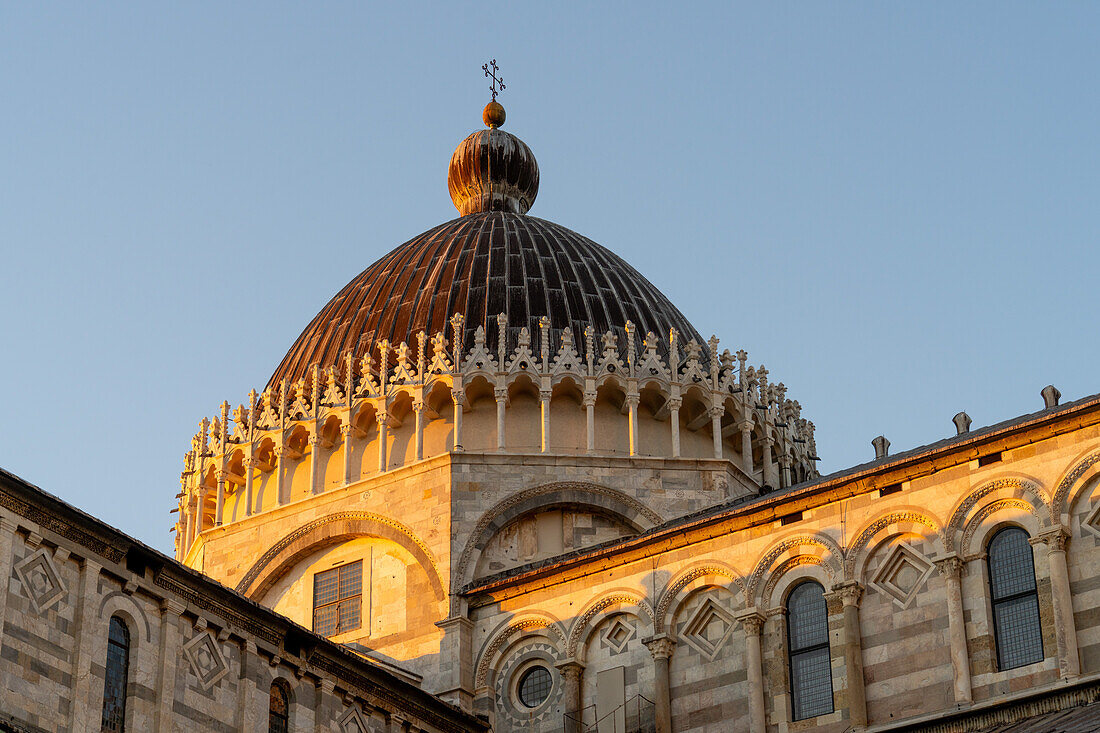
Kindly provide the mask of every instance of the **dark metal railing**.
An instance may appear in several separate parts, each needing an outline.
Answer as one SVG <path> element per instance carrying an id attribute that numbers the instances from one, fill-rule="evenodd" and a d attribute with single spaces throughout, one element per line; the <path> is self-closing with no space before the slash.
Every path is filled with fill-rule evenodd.
<path id="1" fill-rule="evenodd" d="M 589 705 L 577 712 L 563 714 L 565 733 L 655 733 L 655 703 L 639 693 L 633 696 L 620 705 L 598 717 L 595 705 Z"/>

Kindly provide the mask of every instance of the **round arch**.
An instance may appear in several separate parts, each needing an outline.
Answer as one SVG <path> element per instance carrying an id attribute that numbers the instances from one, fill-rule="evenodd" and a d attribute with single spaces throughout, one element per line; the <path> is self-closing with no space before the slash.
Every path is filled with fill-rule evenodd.
<path id="1" fill-rule="evenodd" d="M 436 563 L 426 545 L 408 528 L 396 521 L 367 512 L 341 512 L 311 522 L 286 535 L 254 563 L 234 589 L 252 599 L 262 598 L 275 582 L 305 557 L 320 549 L 351 538 L 368 536 L 377 537 L 393 541 L 411 554 L 426 574 L 436 600 L 442 600 L 445 594 Z"/>
<path id="2" fill-rule="evenodd" d="M 1100 451 L 1093 451 L 1083 457 L 1079 457 L 1070 470 L 1065 473 L 1058 483 L 1051 500 L 1052 515 L 1056 518 L 1061 518 L 1062 523 L 1068 527 L 1069 520 L 1068 513 L 1077 499 L 1077 495 L 1082 487 L 1092 478 L 1100 473 Z"/>
<path id="3" fill-rule="evenodd" d="M 670 581 L 662 593 L 655 610 L 654 633 L 668 633 L 666 626 L 686 597 L 702 587 L 709 586 L 725 588 L 735 595 L 744 595 L 744 588 L 739 573 L 724 563 L 713 560 L 693 565 L 680 571 Z"/>
<path id="4" fill-rule="evenodd" d="M 746 602 L 755 605 L 768 602 L 770 594 L 779 578 L 795 566 L 812 564 L 822 567 L 833 583 L 837 581 L 843 576 L 839 564 L 844 555 L 838 544 L 831 538 L 823 534 L 810 535 L 802 534 L 788 537 L 777 542 L 760 560 L 746 584 Z M 766 587 L 763 582 L 767 575 Z M 764 591 L 763 598 L 760 591 Z"/>
<path id="5" fill-rule="evenodd" d="M 561 505 L 589 509 L 611 514 L 639 533 L 662 523 L 662 517 L 626 493 L 595 484 L 580 482 L 557 482 L 522 491 L 507 497 L 482 515 L 469 537 L 454 571 L 455 587 L 461 587 L 472 581 L 477 558 L 494 535 L 512 521 L 534 510 Z"/>
<path id="6" fill-rule="evenodd" d="M 1024 501 L 1030 504 L 1041 526 L 1050 526 L 1051 508 L 1041 487 L 1035 480 L 1027 477 L 1005 477 L 985 483 L 964 497 L 953 511 L 944 531 L 944 541 L 949 551 L 960 549 L 960 535 L 971 516 L 971 512 L 981 504 L 988 504 L 997 499 L 1012 498 Z"/>
<path id="7" fill-rule="evenodd" d="M 622 589 L 607 592 L 588 604 L 585 610 L 575 622 L 570 632 L 566 652 L 567 659 L 578 660 L 586 645 L 589 633 L 611 614 L 625 612 L 632 614 L 653 625 L 654 613 L 644 598 L 633 590 Z M 641 637 L 649 634 L 640 634 Z"/>

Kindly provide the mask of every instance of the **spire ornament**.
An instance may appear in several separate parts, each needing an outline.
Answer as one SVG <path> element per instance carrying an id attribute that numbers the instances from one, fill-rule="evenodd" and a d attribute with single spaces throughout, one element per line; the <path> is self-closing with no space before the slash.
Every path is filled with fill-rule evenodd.
<path id="1" fill-rule="evenodd" d="M 488 64 L 483 64 L 483 70 L 486 77 L 492 80 L 490 88 L 493 100 L 483 109 L 483 123 L 492 130 L 503 126 L 507 115 L 502 105 L 496 101 L 497 94 L 506 88 L 502 77 L 497 76 L 498 69 L 495 58 Z"/>

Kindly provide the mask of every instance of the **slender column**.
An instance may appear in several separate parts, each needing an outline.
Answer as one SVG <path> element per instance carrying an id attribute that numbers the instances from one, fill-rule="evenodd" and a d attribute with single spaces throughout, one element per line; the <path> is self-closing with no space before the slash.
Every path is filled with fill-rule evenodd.
<path id="1" fill-rule="evenodd" d="M 215 526 L 221 526 L 223 522 L 225 495 L 225 487 L 226 471 L 219 469 L 216 473 L 217 482 L 216 499 Z"/>
<path id="2" fill-rule="evenodd" d="M 964 613 L 962 599 L 961 574 L 965 564 L 958 555 L 950 555 L 935 562 L 944 579 L 947 597 L 950 650 L 954 679 L 954 698 L 957 703 L 970 703 L 972 699 L 972 687 L 969 666 Z"/>
<path id="3" fill-rule="evenodd" d="M 462 419 L 464 395 L 462 390 L 452 390 L 452 396 L 454 405 L 453 434 L 453 451 L 458 452 L 463 450 L 461 437 L 462 427 Z"/>
<path id="4" fill-rule="evenodd" d="M 576 662 L 571 661 L 561 664 L 557 667 L 563 679 L 563 701 L 565 712 L 565 733 L 581 733 L 585 730 L 582 719 L 581 678 L 583 666 Z"/>
<path id="5" fill-rule="evenodd" d="M 497 450 L 501 452 L 505 450 L 505 405 L 507 397 L 507 387 L 497 387 L 494 391 L 497 408 Z"/>
<path id="6" fill-rule="evenodd" d="M 675 642 L 665 634 L 660 634 L 643 641 L 651 652 L 654 663 L 655 727 L 656 733 L 671 733 L 671 716 L 669 662 L 675 646 Z"/>
<path id="7" fill-rule="evenodd" d="M 723 459 L 723 447 L 721 419 L 725 411 L 724 406 L 713 406 L 709 409 L 712 421 L 712 430 L 714 450 L 714 457 L 717 459 Z"/>
<path id="8" fill-rule="evenodd" d="M 763 441 L 762 470 L 762 483 L 768 483 L 772 469 L 772 448 L 773 442 L 771 438 L 765 437 Z"/>
<path id="9" fill-rule="evenodd" d="M 594 407 L 596 399 L 595 393 L 585 393 L 583 400 L 583 404 L 586 410 L 586 452 L 592 455 L 595 451 L 595 434 Z"/>
<path id="10" fill-rule="evenodd" d="M 196 527 L 195 516 L 196 512 L 192 508 L 192 501 L 189 499 L 187 503 L 187 508 L 185 539 L 184 546 L 181 554 L 185 557 L 196 535 L 195 529 Z"/>
<path id="11" fill-rule="evenodd" d="M 780 486 L 785 489 L 791 485 L 791 474 L 790 470 L 791 462 L 790 454 L 785 452 L 779 458 L 779 463 L 781 468 L 780 475 Z"/>
<path id="12" fill-rule="evenodd" d="M 861 639 L 859 623 L 859 605 L 864 588 L 856 582 L 848 581 L 834 586 L 833 590 L 839 595 L 843 605 L 843 623 L 844 637 L 843 642 L 848 693 L 850 721 L 856 726 L 863 726 L 867 724 L 866 702 L 862 658 Z"/>
<path id="13" fill-rule="evenodd" d="M 679 412 L 682 402 L 680 398 L 671 398 L 668 405 L 671 423 L 672 457 L 680 457 L 680 435 Z"/>
<path id="14" fill-rule="evenodd" d="M 253 475 L 255 467 L 255 457 L 249 456 L 245 461 L 244 465 L 245 469 L 245 500 L 246 506 L 245 508 L 246 516 L 251 516 L 253 512 Z"/>
<path id="15" fill-rule="evenodd" d="M 638 428 L 637 413 L 640 400 L 639 395 L 627 395 L 626 402 L 628 406 L 628 441 L 629 455 L 633 456 L 638 454 Z"/>
<path id="16" fill-rule="evenodd" d="M 351 439 L 353 428 L 351 424 L 341 424 L 341 433 L 343 437 L 343 461 L 344 485 L 352 483 L 352 448 Z"/>
<path id="17" fill-rule="evenodd" d="M 159 652 L 159 681 L 156 688 L 157 697 L 153 729 L 158 730 L 171 730 L 172 710 L 174 701 L 175 681 L 178 668 L 179 650 L 179 623 L 181 614 L 185 611 L 185 605 L 174 599 L 168 598 L 161 601 L 161 628 Z"/>
<path id="18" fill-rule="evenodd" d="M 276 496 L 276 504 L 280 506 L 286 503 L 283 493 L 285 462 L 284 458 L 285 448 L 281 445 L 275 447 L 276 461 L 277 461 L 275 490 Z"/>
<path id="19" fill-rule="evenodd" d="M 743 469 L 747 475 L 751 476 L 753 473 L 753 463 L 751 435 L 753 424 L 751 420 L 743 420 L 738 425 L 741 432 L 741 442 L 742 464 Z"/>
<path id="20" fill-rule="evenodd" d="M 379 411 L 376 416 L 378 428 L 379 449 L 378 452 L 378 468 L 379 472 L 385 472 L 387 468 L 387 452 L 388 414 L 384 411 Z"/>
<path id="21" fill-rule="evenodd" d="M 739 617 L 746 639 L 746 667 L 749 693 L 750 733 L 766 733 L 766 711 L 764 699 L 761 635 L 766 618 L 754 609 Z"/>
<path id="22" fill-rule="evenodd" d="M 310 436 L 309 443 L 311 447 L 310 452 L 310 494 L 320 494 L 323 490 L 323 486 L 319 485 L 319 478 L 318 474 L 319 466 L 320 436 L 315 434 Z"/>
<path id="23" fill-rule="evenodd" d="M 204 530 L 204 514 L 205 500 L 207 492 L 207 488 L 200 488 L 198 492 L 198 496 L 195 527 L 195 540 Z"/>
<path id="24" fill-rule="evenodd" d="M 1069 536 L 1063 527 L 1058 528 L 1039 537 L 1047 545 L 1051 582 L 1051 586 L 1060 675 L 1064 680 L 1080 676 L 1080 666 L 1072 604 L 1072 599 L 1065 553 L 1065 547 Z"/>
<path id="25" fill-rule="evenodd" d="M 547 390 L 540 390 L 541 419 L 541 452 L 546 453 L 550 452 L 550 409 L 551 391 Z"/>
<path id="26" fill-rule="evenodd" d="M 423 459 L 423 452 L 424 404 L 421 400 L 413 403 L 413 408 L 415 415 L 415 459 L 418 461 Z"/>

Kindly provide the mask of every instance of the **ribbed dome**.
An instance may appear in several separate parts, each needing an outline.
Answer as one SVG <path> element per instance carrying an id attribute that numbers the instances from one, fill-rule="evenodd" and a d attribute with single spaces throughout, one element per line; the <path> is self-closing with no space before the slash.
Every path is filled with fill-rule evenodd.
<path id="1" fill-rule="evenodd" d="M 521 327 L 527 326 L 536 345 L 540 317 L 550 317 L 552 346 L 556 351 L 564 327 L 571 327 L 578 347 L 583 349 L 585 327 L 592 324 L 599 334 L 612 329 L 625 344 L 624 324 L 629 320 L 637 327 L 638 349 L 647 330 L 667 339 L 670 327 L 679 330 L 683 339 L 704 340 L 684 316 L 656 287 L 618 256 L 585 237 L 552 222 L 508 212 L 494 211 L 470 214 L 435 227 L 400 246 L 355 277 L 317 315 L 298 338 L 269 381 L 271 385 L 304 377 L 313 363 L 325 367 L 336 364 L 349 348 L 359 357 L 379 341 L 416 343 L 416 333 L 444 331 L 453 340 L 448 321 L 455 312 L 464 315 L 464 347 L 472 346 L 476 327 L 484 325 L 491 349 L 496 346 L 496 315 L 506 313 L 509 326 L 508 343 L 513 345 Z"/>

